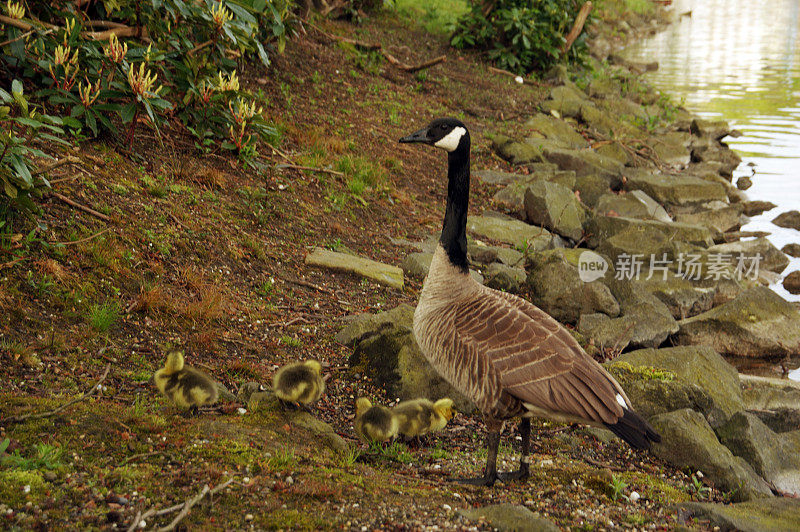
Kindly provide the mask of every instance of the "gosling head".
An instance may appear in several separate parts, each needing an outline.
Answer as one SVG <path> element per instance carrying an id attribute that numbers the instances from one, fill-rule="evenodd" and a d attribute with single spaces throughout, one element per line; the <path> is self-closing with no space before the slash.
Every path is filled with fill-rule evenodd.
<path id="1" fill-rule="evenodd" d="M 173 349 L 167 353 L 167 359 L 165 365 L 165 369 L 171 372 L 175 372 L 183 370 L 184 365 L 184 352 L 181 350 Z"/>
<path id="2" fill-rule="evenodd" d="M 359 397 L 356 402 L 356 415 L 361 415 L 365 412 L 372 407 L 372 403 L 368 398 L 364 397 Z"/>
<path id="3" fill-rule="evenodd" d="M 430 145 L 449 152 L 454 152 L 461 146 L 469 147 L 469 134 L 465 125 L 460 121 L 454 118 L 440 118 L 432 121 L 428 126 L 400 139 L 399 142 L 404 143 L 422 143 Z"/>
<path id="4" fill-rule="evenodd" d="M 444 398 L 439 400 L 434 404 L 434 408 L 448 421 L 452 419 L 456 413 L 455 407 L 452 399 Z"/>

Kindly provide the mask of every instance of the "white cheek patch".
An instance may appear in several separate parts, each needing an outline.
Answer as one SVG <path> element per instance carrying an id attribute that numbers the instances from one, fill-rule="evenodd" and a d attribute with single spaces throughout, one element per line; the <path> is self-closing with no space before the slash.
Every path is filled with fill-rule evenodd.
<path id="1" fill-rule="evenodd" d="M 624 399 L 621 395 L 622 394 L 617 394 L 615 398 L 618 404 L 620 404 L 623 408 L 627 409 L 628 407 Z"/>
<path id="2" fill-rule="evenodd" d="M 454 129 L 444 137 L 435 143 L 434 146 L 438 148 L 443 149 L 449 152 L 456 150 L 463 135 L 467 133 L 465 128 L 459 126 Z"/>

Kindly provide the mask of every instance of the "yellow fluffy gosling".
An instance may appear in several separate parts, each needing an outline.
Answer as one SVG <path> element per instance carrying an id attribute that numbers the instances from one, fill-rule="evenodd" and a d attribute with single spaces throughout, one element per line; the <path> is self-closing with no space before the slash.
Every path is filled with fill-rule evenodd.
<path id="1" fill-rule="evenodd" d="M 299 405 L 307 406 L 317 401 L 325 390 L 325 384 L 321 374 L 321 364 L 315 360 L 306 360 L 308 361 L 288 364 L 280 368 L 273 377 L 273 389 L 276 396 L 282 401 Z"/>
<path id="2" fill-rule="evenodd" d="M 452 399 L 446 398 L 440 399 L 434 403 L 425 398 L 411 400 L 404 401 L 393 407 L 392 411 L 398 420 L 399 427 L 398 432 L 408 438 L 418 437 L 431 432 L 442 430 L 450 419 L 455 415 Z"/>
<path id="3" fill-rule="evenodd" d="M 354 422 L 355 431 L 360 439 L 367 443 L 372 441 L 379 442 L 385 442 L 390 440 L 396 436 L 398 432 L 398 419 L 389 408 L 378 405 L 373 406 L 370 400 L 365 397 L 360 397 L 356 403 L 356 416 Z"/>
<path id="4" fill-rule="evenodd" d="M 212 405 L 217 401 L 218 393 L 215 381 L 208 374 L 184 364 L 184 351 L 175 350 L 168 352 L 165 366 L 154 373 L 154 381 L 157 388 L 177 406 L 184 409 L 189 409 L 196 413 L 198 408 L 205 405 Z"/>

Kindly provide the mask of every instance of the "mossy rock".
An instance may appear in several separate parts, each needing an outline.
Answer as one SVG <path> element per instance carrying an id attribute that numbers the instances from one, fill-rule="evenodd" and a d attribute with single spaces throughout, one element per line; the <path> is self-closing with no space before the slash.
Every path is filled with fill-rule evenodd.
<path id="1" fill-rule="evenodd" d="M 661 232 L 669 241 L 681 241 L 706 247 L 713 244 L 712 234 L 706 227 L 679 223 L 666 223 L 653 220 L 643 220 L 618 216 L 598 216 L 590 217 L 585 228 L 590 235 L 588 241 L 589 247 L 596 247 L 603 241 L 617 234 L 627 230 L 634 230 L 639 231 L 643 234 L 649 232 Z"/>
<path id="2" fill-rule="evenodd" d="M 544 181 L 536 181 L 529 184 L 525 193 L 524 204 L 527 218 L 531 223 L 542 226 L 560 235 L 577 241 L 581 238 L 583 232 L 582 228 L 585 218 L 585 212 L 579 201 L 571 190 L 560 184 Z"/>
<path id="3" fill-rule="evenodd" d="M 715 200 L 727 201 L 725 188 L 722 184 L 712 182 L 696 177 L 688 175 L 678 175 L 656 174 L 651 171 L 640 169 L 628 169 L 622 173 L 626 176 L 625 191 L 642 190 L 655 200 L 661 204 L 682 205 L 700 204 Z"/>
<path id="4" fill-rule="evenodd" d="M 800 500 L 792 498 L 775 498 L 771 499 L 743 502 L 731 504 L 688 502 L 679 504 L 675 508 L 688 517 L 709 522 L 709 525 L 724 531 L 736 530 L 742 532 L 783 532 L 800 530 Z"/>
<path id="5" fill-rule="evenodd" d="M 570 124 L 549 114 L 536 114 L 525 123 L 525 126 L 532 129 L 543 138 L 546 138 L 569 148 L 583 148 L 588 147 L 588 143 L 585 138 L 578 133 Z"/>
<path id="6" fill-rule="evenodd" d="M 460 515 L 472 521 L 483 522 L 495 529 L 504 532 L 521 532 L 525 531 L 540 532 L 556 532 L 561 529 L 550 521 L 539 516 L 524 506 L 505 503 L 461 510 L 459 511 Z"/>

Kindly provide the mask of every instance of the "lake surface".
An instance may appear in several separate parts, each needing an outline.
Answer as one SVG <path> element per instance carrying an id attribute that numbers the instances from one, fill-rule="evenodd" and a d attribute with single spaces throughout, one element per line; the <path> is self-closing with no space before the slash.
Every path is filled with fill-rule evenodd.
<path id="1" fill-rule="evenodd" d="M 683 101 L 686 108 L 704 118 L 727 121 L 744 134 L 738 138 L 729 137 L 724 140 L 741 155 L 743 162 L 734 174 L 734 184 L 740 175 L 752 175 L 753 186 L 746 192 L 751 199 L 771 201 L 779 207 L 755 217 L 742 230 L 770 231 L 770 240 L 779 248 L 790 242 L 800 243 L 800 231 L 776 226 L 770 222 L 780 213 L 800 207 L 800 2 L 796 0 L 675 0 L 672 9 L 676 15 L 691 11 L 691 16 L 684 16 L 661 33 L 635 44 L 624 52 L 626 57 L 638 61 L 658 61 L 660 69 L 645 76 L 653 85 Z M 786 299 L 800 301 L 800 295 L 791 295 L 778 283 L 771 287 Z M 783 274 L 800 269 L 800 258 L 794 258 Z"/>

